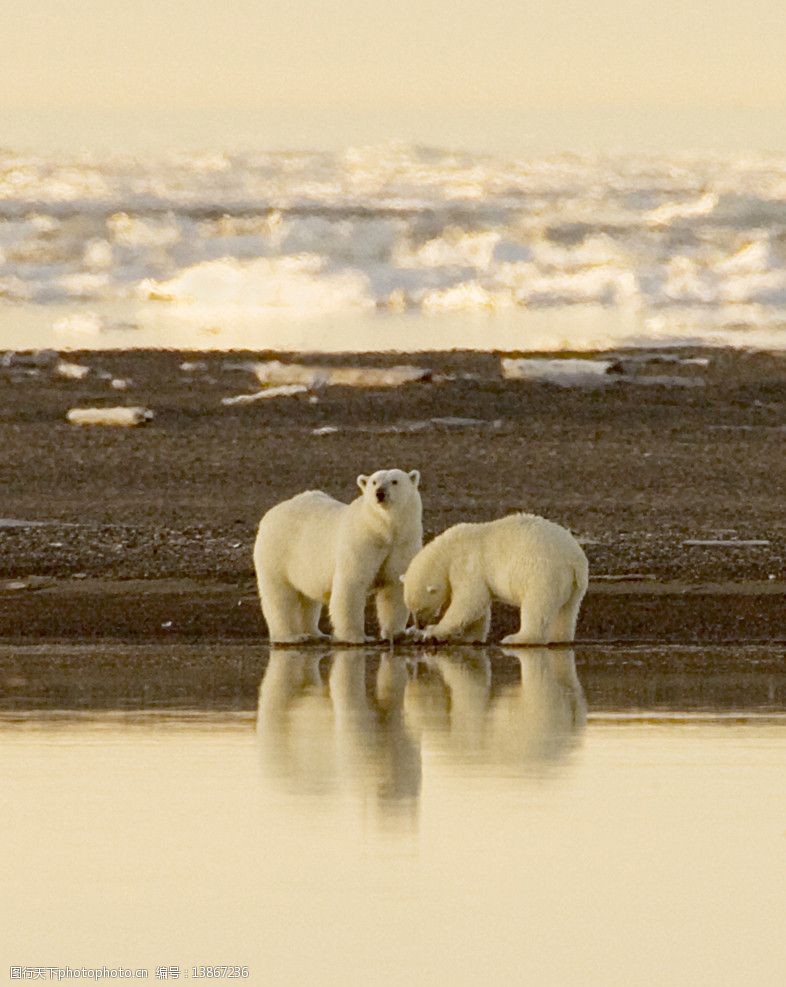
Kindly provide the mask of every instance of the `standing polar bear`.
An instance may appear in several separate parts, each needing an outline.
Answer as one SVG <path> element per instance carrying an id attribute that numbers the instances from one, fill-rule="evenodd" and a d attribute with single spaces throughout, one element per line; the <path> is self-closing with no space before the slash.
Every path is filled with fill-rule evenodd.
<path id="1" fill-rule="evenodd" d="M 375 590 L 380 636 L 390 640 L 405 631 L 408 615 L 400 579 L 422 544 L 422 506 L 419 490 L 420 472 L 391 469 L 356 478 L 361 495 L 348 505 L 320 491 L 307 491 L 275 506 L 262 516 L 254 548 L 254 560 L 262 609 L 272 641 L 281 643 L 302 641 L 322 636 L 318 626 L 323 605 L 328 605 L 335 640 L 358 644 L 365 640 L 364 620 L 367 596 Z"/>
<path id="2" fill-rule="evenodd" d="M 519 631 L 504 638 L 502 643 L 512 645 L 573 641 L 580 604 L 588 586 L 588 563 L 584 552 L 570 532 L 554 523 L 536 516 L 520 513 L 487 523 L 459 524 L 445 531 L 419 552 L 410 565 L 403 580 L 405 601 L 418 626 L 429 625 L 414 633 L 423 640 L 456 640 L 485 641 L 489 630 L 492 598 L 520 608 L 521 622 Z"/>

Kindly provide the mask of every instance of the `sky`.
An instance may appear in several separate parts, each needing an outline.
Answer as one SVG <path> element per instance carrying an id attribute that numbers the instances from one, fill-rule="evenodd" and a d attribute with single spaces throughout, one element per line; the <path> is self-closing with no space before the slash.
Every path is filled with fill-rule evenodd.
<path id="1" fill-rule="evenodd" d="M 395 0 L 89 0 L 0 0 L 4 41 L 0 70 L 0 144 L 56 142 L 87 145 L 104 141 L 198 143 L 250 141 L 311 146 L 390 138 L 477 144 L 532 140 L 569 146 L 574 142 L 733 143 L 777 146 L 786 121 L 786 5 L 780 0 L 750 0 L 745 5 L 724 0 L 594 0 Z"/>

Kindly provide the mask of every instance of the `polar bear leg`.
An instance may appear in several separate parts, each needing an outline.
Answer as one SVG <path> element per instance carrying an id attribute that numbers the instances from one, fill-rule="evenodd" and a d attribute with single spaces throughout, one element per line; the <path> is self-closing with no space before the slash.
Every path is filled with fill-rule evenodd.
<path id="1" fill-rule="evenodd" d="M 559 610 L 553 622 L 549 637 L 551 642 L 573 642 L 581 603 L 581 596 L 576 594 Z"/>
<path id="2" fill-rule="evenodd" d="M 458 586 L 445 613 L 437 624 L 427 626 L 421 633 L 422 640 L 442 641 L 452 639 L 464 640 L 467 628 L 477 626 L 490 611 L 490 597 L 487 587 L 480 581 L 468 580 Z"/>
<path id="3" fill-rule="evenodd" d="M 263 578 L 258 582 L 262 609 L 268 628 L 269 637 L 272 642 L 287 643 L 302 641 L 308 637 L 303 624 L 303 615 L 300 594 L 287 583 L 269 578 Z"/>
<path id="4" fill-rule="evenodd" d="M 502 639 L 502 644 L 510 645 L 547 644 L 551 638 L 552 627 L 564 601 L 557 581 L 544 581 L 528 587 L 520 609 L 521 622 L 519 631 Z"/>
<path id="5" fill-rule="evenodd" d="M 334 639 L 341 642 L 354 643 L 365 643 L 365 607 L 367 592 L 366 584 L 356 579 L 345 577 L 335 579 L 331 594 L 329 610 Z"/>
<path id="6" fill-rule="evenodd" d="M 525 605 L 521 609 L 521 624 L 518 632 L 504 637 L 501 642 L 504 645 L 540 645 L 548 643 L 549 637 L 549 632 L 553 619 L 553 613 L 549 612 L 545 617 L 541 614 L 533 613 L 531 608 Z"/>
<path id="7" fill-rule="evenodd" d="M 409 614 L 403 595 L 403 586 L 398 581 L 383 586 L 377 591 L 375 600 L 379 631 L 381 639 L 391 641 L 404 632 Z"/>
<path id="8" fill-rule="evenodd" d="M 329 636 L 320 631 L 319 625 L 322 609 L 322 603 L 304 596 L 300 594 L 301 614 L 301 622 L 303 631 L 309 638 L 316 639 L 325 638 Z"/>
<path id="9" fill-rule="evenodd" d="M 553 642 L 570 642 L 574 640 L 580 608 L 587 589 L 587 576 L 586 569 L 580 570 L 574 574 L 568 598 L 557 612 L 552 626 L 549 640 Z"/>
<path id="10" fill-rule="evenodd" d="M 485 642 L 488 636 L 491 620 L 491 609 L 489 606 L 481 618 L 466 627 L 463 635 L 463 639 L 469 642 Z"/>

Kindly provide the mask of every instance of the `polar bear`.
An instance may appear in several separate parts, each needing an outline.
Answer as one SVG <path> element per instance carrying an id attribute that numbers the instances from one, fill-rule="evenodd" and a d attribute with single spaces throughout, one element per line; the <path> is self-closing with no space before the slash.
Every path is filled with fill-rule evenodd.
<path id="1" fill-rule="evenodd" d="M 515 645 L 573 641 L 580 605 L 588 585 L 588 564 L 585 554 L 573 536 L 559 525 L 537 516 L 520 513 L 486 523 L 459 524 L 442 533 L 419 552 L 410 565 L 403 580 L 405 604 L 415 617 L 414 636 L 424 640 L 460 640 L 485 641 L 489 630 L 492 598 L 520 608 L 521 622 L 519 631 L 504 638 L 502 644 Z"/>
<path id="2" fill-rule="evenodd" d="M 391 640 L 404 631 L 408 617 L 400 578 L 422 545 L 422 504 L 419 490 L 420 472 L 388 469 L 357 477 L 360 496 L 347 505 L 320 491 L 306 491 L 271 508 L 261 519 L 254 548 L 254 561 L 261 603 L 271 641 L 282 643 L 303 641 L 321 636 L 318 625 L 323 604 L 328 606 L 335 640 L 357 644 L 366 640 L 364 630 L 366 597 L 374 590 L 381 638 Z"/>

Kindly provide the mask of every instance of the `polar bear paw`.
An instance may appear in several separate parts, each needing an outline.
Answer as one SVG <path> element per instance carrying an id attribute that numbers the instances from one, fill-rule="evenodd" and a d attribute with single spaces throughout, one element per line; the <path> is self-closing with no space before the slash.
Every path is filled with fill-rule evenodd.
<path id="1" fill-rule="evenodd" d="M 410 629 L 393 631 L 392 630 L 382 628 L 380 631 L 378 640 L 391 643 L 403 641 L 411 638 Z"/>
<path id="2" fill-rule="evenodd" d="M 502 645 L 511 646 L 522 646 L 543 645 L 549 642 L 536 639 L 532 636 L 529 636 L 518 634 L 510 634 L 503 638 L 501 642 Z"/>
<path id="3" fill-rule="evenodd" d="M 347 635 L 334 634 L 332 640 L 334 644 L 347 645 L 363 645 L 375 642 L 373 637 L 364 634 L 358 635 L 345 634 Z"/>
<path id="4" fill-rule="evenodd" d="M 443 642 L 449 640 L 450 636 L 442 631 L 437 624 L 433 624 L 421 629 L 414 628 L 413 640 L 428 643 L 432 643 Z"/>

